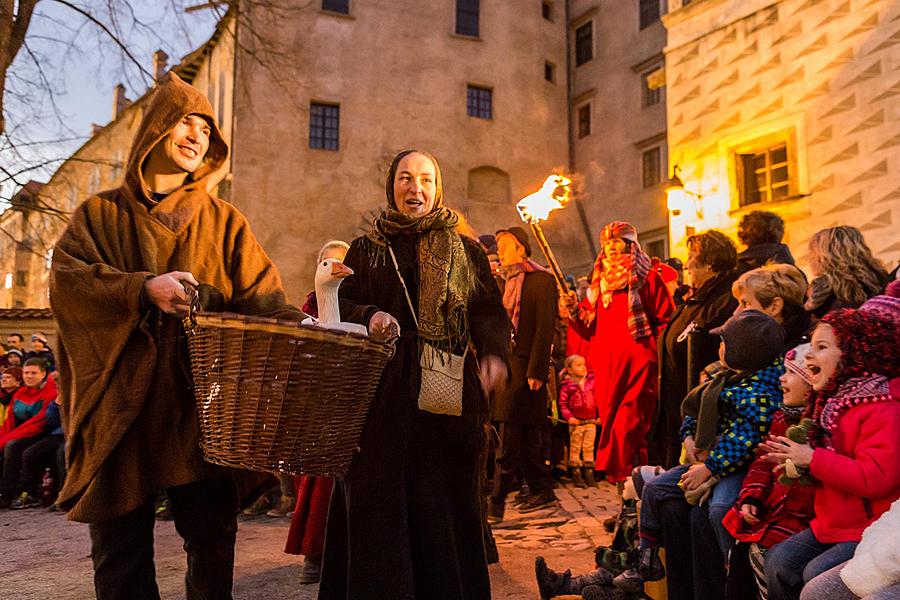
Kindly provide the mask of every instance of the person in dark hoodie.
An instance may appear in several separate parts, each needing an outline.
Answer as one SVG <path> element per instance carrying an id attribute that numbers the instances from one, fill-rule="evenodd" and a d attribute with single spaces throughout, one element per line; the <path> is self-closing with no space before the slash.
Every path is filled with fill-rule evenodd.
<path id="1" fill-rule="evenodd" d="M 772 212 L 755 210 L 745 214 L 739 222 L 737 235 L 740 242 L 748 247 L 738 255 L 738 264 L 737 269 L 739 274 L 761 267 L 769 263 L 780 263 L 794 265 L 795 261 L 788 246 L 782 243 L 784 231 L 784 221 L 780 216 Z"/>
<path id="2" fill-rule="evenodd" d="M 75 210 L 54 250 L 50 276 L 50 300 L 62 341 L 59 363 L 63 425 L 66 432 L 68 473 L 57 503 L 70 519 L 90 524 L 95 591 L 98 600 L 159 598 L 153 558 L 154 499 L 159 491 L 166 490 L 178 532 L 185 539 L 188 569 L 185 580 L 188 598 L 231 598 L 238 503 L 235 472 L 204 462 L 199 443 L 199 423 L 188 377 L 187 348 L 181 320 L 190 300 L 184 285 L 203 283 L 217 310 L 299 320 L 307 315 L 287 303 L 278 271 L 257 241 L 240 211 L 209 193 L 228 151 L 208 99 L 171 72 L 163 78 L 146 107 L 132 146 L 123 186 L 88 198 Z"/>

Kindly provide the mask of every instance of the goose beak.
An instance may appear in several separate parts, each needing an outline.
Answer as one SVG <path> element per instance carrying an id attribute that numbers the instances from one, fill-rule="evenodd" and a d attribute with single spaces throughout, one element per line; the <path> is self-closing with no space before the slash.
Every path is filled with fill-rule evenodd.
<path id="1" fill-rule="evenodd" d="M 342 279 L 354 274 L 353 270 L 341 262 L 334 262 L 332 264 L 332 268 L 331 277 L 338 279 Z"/>

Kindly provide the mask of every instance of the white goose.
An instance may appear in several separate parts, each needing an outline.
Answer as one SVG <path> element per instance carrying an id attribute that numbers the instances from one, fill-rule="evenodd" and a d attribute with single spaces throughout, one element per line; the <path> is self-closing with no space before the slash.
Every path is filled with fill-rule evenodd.
<path id="1" fill-rule="evenodd" d="M 355 273 L 341 261 L 335 258 L 326 258 L 318 263 L 314 281 L 319 318 L 317 319 L 311 317 L 301 322 L 305 325 L 314 325 L 325 328 L 359 334 L 367 335 L 367 328 L 360 324 L 341 322 L 338 295 L 339 287 L 345 278 Z"/>

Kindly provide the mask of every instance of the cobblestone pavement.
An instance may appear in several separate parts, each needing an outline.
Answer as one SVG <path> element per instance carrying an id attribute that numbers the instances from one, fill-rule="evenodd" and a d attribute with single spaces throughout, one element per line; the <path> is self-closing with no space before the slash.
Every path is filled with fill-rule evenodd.
<path id="1" fill-rule="evenodd" d="M 617 511 L 615 487 L 602 483 L 599 488 L 585 490 L 564 486 L 556 490 L 560 507 L 522 515 L 511 506 L 507 509 L 506 520 L 494 528 L 502 562 L 490 567 L 493 599 L 538 599 L 533 568 L 535 556 L 543 555 L 551 567 L 560 570 L 570 568 L 579 573 L 593 568 L 593 546 L 611 541 L 602 527 L 603 520 Z M 67 521 L 64 514 L 38 509 L 0 512 L 0 600 L 85 600 L 93 597 L 89 538 L 86 525 Z M 296 585 L 302 558 L 282 553 L 289 524 L 288 520 L 261 517 L 240 521 L 236 554 L 234 596 L 235 600 L 314 600 L 318 586 Z M 155 547 L 157 578 L 162 599 L 184 599 L 183 579 L 185 564 L 182 542 L 171 522 L 157 522 Z"/>

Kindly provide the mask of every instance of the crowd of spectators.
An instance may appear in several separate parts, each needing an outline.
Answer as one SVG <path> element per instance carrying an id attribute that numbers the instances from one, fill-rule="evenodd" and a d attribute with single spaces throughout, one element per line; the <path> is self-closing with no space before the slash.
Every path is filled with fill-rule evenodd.
<path id="1" fill-rule="evenodd" d="M 647 461 L 635 452 L 625 492 L 639 498 L 639 522 L 623 560 L 614 565 L 597 550 L 597 570 L 577 577 L 551 570 L 539 556 L 535 568 L 542 598 L 583 593 L 583 597 L 614 597 L 600 591 L 606 586 L 624 597 L 642 597 L 645 583 L 665 579 L 669 599 L 900 598 L 900 562 L 884 534 L 897 519 L 900 494 L 900 283 L 873 257 L 860 231 L 852 226 L 835 226 L 816 233 L 808 244 L 810 279 L 794 265 L 792 250 L 782 243 L 785 223 L 774 213 L 754 210 L 740 221 L 737 239 L 747 248 L 740 252 L 729 236 L 712 229 L 688 238 L 688 259 L 681 274 L 678 262 L 651 260 L 677 306 L 658 333 L 659 386 L 647 441 Z M 569 321 L 568 353 L 585 347 L 573 300 L 561 302 L 561 316 Z M 599 430 L 617 427 L 609 419 L 634 418 L 611 412 L 595 423 Z M 604 404 L 617 400 L 598 396 L 596 414 L 604 414 Z M 584 487 L 587 477 L 572 470 L 573 483 Z M 607 476 L 605 463 L 596 462 L 597 480 Z M 578 391 L 581 412 L 583 394 L 593 387 L 582 384 Z M 583 434 L 571 439 L 583 448 Z M 570 421 L 572 434 L 581 425 Z M 627 499 L 617 523 L 622 524 Z"/>

